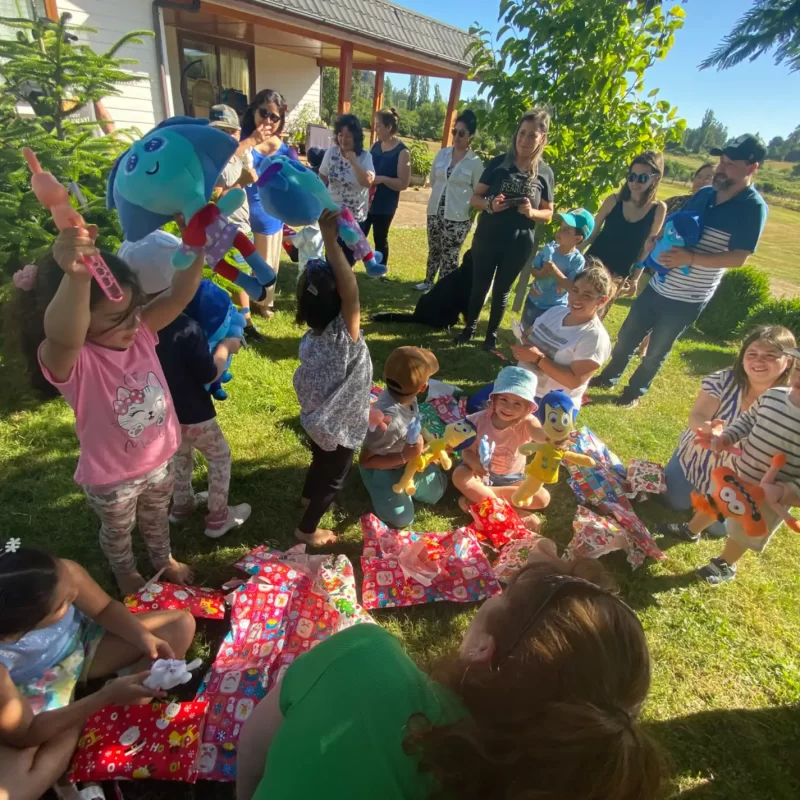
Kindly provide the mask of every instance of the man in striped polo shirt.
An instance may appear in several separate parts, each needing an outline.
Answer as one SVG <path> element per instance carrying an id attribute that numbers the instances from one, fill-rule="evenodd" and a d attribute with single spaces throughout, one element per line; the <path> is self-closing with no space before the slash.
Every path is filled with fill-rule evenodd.
<path id="1" fill-rule="evenodd" d="M 651 333 L 648 350 L 620 397 L 615 402 L 619 407 L 633 408 L 647 392 L 675 342 L 700 315 L 718 287 L 726 270 L 743 266 L 756 248 L 767 218 L 768 208 L 762 197 L 752 184 L 753 176 L 766 155 L 766 147 L 756 136 L 745 134 L 724 148 L 711 150 L 711 154 L 721 156 L 711 187 L 704 187 L 688 200 L 681 210 L 698 212 L 704 226 L 701 238 L 695 249 L 673 248 L 660 256 L 660 263 L 671 270 L 664 281 L 653 280 L 635 301 L 621 329 L 609 363 L 591 385 L 598 387 L 611 387 L 617 384 L 639 345 Z M 687 275 L 680 267 L 689 266 Z"/>

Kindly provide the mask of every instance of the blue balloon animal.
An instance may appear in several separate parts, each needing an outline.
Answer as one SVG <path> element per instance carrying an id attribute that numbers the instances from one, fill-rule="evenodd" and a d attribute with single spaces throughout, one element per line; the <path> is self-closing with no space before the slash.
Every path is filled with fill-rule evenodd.
<path id="1" fill-rule="evenodd" d="M 226 338 L 242 338 L 246 322 L 245 318 L 234 306 L 228 293 L 208 279 L 202 280 L 194 297 L 185 310 L 186 314 L 200 324 L 208 340 L 210 353 L 214 353 L 219 343 Z M 230 381 L 232 376 L 229 370 L 232 359 L 229 355 L 225 371 L 218 380 L 204 387 L 218 400 L 225 400 L 229 396 L 221 385 Z"/>
<path id="2" fill-rule="evenodd" d="M 643 263 L 645 267 L 653 269 L 658 280 L 663 282 L 670 270 L 662 265 L 658 259 L 665 252 L 674 247 L 695 247 L 699 241 L 702 233 L 703 226 L 699 215 L 695 213 L 679 211 L 669 215 L 666 219 L 663 232 L 650 253 Z M 683 274 L 688 274 L 690 269 L 688 265 L 680 267 Z"/>

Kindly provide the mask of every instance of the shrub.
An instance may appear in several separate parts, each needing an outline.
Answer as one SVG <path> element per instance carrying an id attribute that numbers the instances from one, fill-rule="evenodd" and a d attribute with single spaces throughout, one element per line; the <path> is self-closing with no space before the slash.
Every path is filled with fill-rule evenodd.
<path id="1" fill-rule="evenodd" d="M 754 310 L 768 302 L 770 298 L 768 276 L 752 267 L 744 267 L 727 271 L 719 287 L 703 313 L 696 323 L 696 327 L 707 335 L 719 340 L 728 340 L 733 337 L 740 325 Z"/>
<path id="2" fill-rule="evenodd" d="M 293 117 L 288 126 L 288 136 L 289 144 L 299 149 L 305 146 L 308 126 L 312 124 L 324 124 L 313 106 L 309 104 L 305 104 Z"/>
<path id="3" fill-rule="evenodd" d="M 409 146 L 411 167 L 413 173 L 422 177 L 427 180 L 431 170 L 433 161 L 433 156 L 425 143 L 420 140 L 413 140 Z"/>
<path id="4" fill-rule="evenodd" d="M 781 325 L 792 331 L 796 338 L 800 339 L 800 298 L 785 298 L 783 299 L 772 299 L 752 310 L 741 324 L 739 332 L 742 336 L 749 330 L 756 326 L 765 324 L 774 325 Z"/>

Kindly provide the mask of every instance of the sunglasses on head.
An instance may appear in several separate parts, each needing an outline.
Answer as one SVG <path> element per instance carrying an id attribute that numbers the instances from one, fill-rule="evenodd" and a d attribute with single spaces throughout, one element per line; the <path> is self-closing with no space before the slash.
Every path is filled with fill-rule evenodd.
<path id="1" fill-rule="evenodd" d="M 467 130 L 454 128 L 452 131 L 452 135 L 457 138 L 465 137 L 469 135 Z"/>
<path id="2" fill-rule="evenodd" d="M 260 116 L 263 120 L 268 120 L 272 123 L 275 124 L 279 122 L 281 118 L 280 116 L 264 108 L 258 108 L 258 112 Z"/>
<path id="3" fill-rule="evenodd" d="M 650 180 L 658 176 L 660 173 L 642 174 L 638 174 L 633 172 L 629 172 L 626 180 L 630 183 L 637 183 L 644 185 L 650 182 Z"/>

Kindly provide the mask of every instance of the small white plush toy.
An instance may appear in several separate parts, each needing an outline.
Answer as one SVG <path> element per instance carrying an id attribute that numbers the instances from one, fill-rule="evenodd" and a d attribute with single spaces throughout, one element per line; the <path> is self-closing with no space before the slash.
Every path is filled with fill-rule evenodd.
<path id="1" fill-rule="evenodd" d="M 179 685 L 187 683 L 192 679 L 191 672 L 202 665 L 202 659 L 196 659 L 188 664 L 183 660 L 159 659 L 154 662 L 151 668 L 150 674 L 143 683 L 144 686 L 155 691 L 167 691 Z"/>

